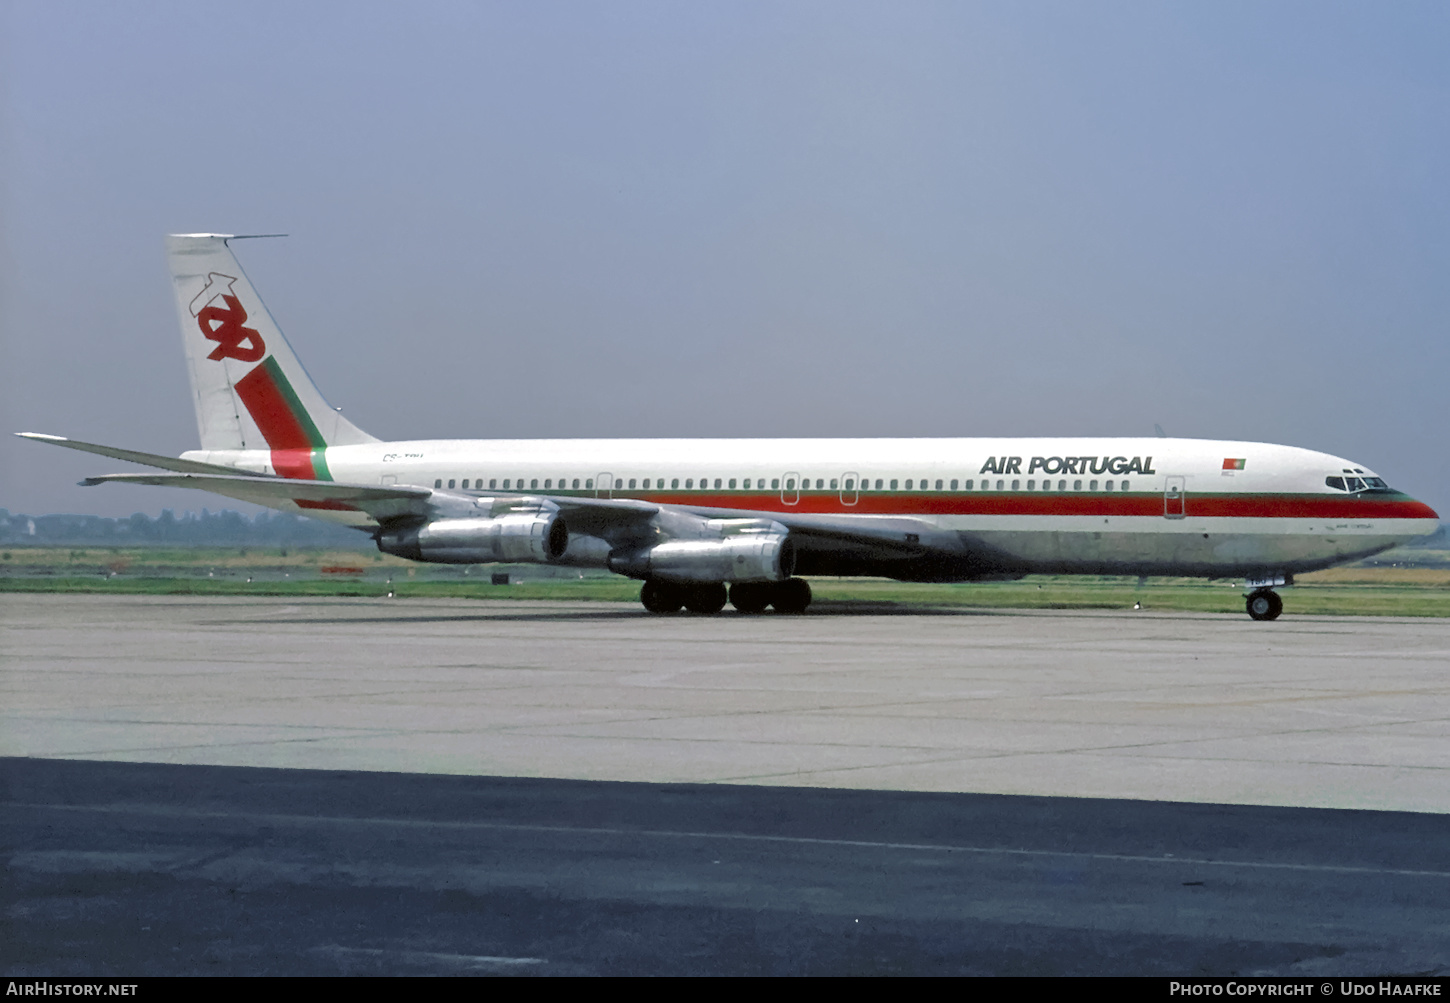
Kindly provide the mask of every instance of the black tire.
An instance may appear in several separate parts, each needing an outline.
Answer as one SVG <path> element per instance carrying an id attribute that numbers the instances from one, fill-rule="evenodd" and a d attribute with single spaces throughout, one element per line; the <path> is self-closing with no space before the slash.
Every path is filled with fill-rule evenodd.
<path id="1" fill-rule="evenodd" d="M 684 594 L 683 603 L 686 608 L 697 614 L 714 614 L 722 610 L 727 601 L 727 588 L 723 582 L 689 586 Z"/>
<path id="2" fill-rule="evenodd" d="M 651 613 L 666 614 L 677 612 L 683 604 L 684 598 L 679 587 L 652 580 L 646 580 L 641 588 L 640 599 L 645 608 Z"/>
<path id="3" fill-rule="evenodd" d="M 1271 621 L 1275 619 L 1281 614 L 1283 606 L 1281 597 L 1275 592 L 1269 589 L 1260 589 L 1250 594 L 1246 599 L 1246 611 L 1251 618 L 1258 621 Z"/>
<path id="4" fill-rule="evenodd" d="M 810 604 L 812 597 L 810 586 L 804 579 L 793 578 L 775 584 L 772 590 L 771 604 L 777 612 L 785 614 L 802 614 Z"/>
<path id="5" fill-rule="evenodd" d="M 729 594 L 730 602 L 739 612 L 747 614 L 757 614 L 763 612 L 770 603 L 770 586 L 766 583 L 735 583 L 730 587 Z"/>

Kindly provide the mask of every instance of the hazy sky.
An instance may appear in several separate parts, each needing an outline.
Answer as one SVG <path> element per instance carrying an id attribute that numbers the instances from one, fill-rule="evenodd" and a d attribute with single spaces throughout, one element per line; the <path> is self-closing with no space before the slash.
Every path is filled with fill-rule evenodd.
<path id="1" fill-rule="evenodd" d="M 1450 496 L 1450 4 L 1430 3 L 742 3 L 81 3 L 0 1 L 0 332 L 0 429 L 43 431 L 174 455 L 198 443 L 161 241 L 167 231 L 289 232 L 289 239 L 237 244 L 243 265 L 329 400 L 378 437 L 1142 435 L 1159 422 L 1173 435 L 1285 442 L 1353 457 L 1446 513 Z M 6 437 L 0 444 L 0 507 L 109 514 L 237 505 L 199 493 L 74 485 L 82 475 L 135 468 Z"/>

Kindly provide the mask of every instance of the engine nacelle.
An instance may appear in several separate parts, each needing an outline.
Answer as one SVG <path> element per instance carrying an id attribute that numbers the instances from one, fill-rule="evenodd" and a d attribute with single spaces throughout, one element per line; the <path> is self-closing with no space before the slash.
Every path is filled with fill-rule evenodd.
<path id="1" fill-rule="evenodd" d="M 524 563 L 548 563 L 558 560 L 566 551 L 569 540 L 567 526 L 557 512 L 537 511 L 509 512 L 490 518 L 461 518 L 436 520 L 421 526 L 380 532 L 377 542 L 380 551 L 418 561 L 461 564 L 501 562 Z"/>
<path id="2" fill-rule="evenodd" d="M 794 573 L 795 557 L 794 545 L 785 533 L 745 533 L 714 540 L 702 539 L 668 541 L 630 554 L 610 556 L 608 564 L 609 570 L 638 579 L 654 579 L 682 583 L 782 581 Z"/>

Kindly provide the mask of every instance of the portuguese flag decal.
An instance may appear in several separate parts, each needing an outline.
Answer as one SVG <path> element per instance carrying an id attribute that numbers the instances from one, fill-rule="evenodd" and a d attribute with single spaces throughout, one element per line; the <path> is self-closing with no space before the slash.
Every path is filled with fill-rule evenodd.
<path id="1" fill-rule="evenodd" d="M 272 452 L 272 465 L 279 475 L 290 478 L 316 480 L 332 480 L 325 461 L 325 440 L 274 358 L 270 355 L 263 363 L 255 367 L 236 383 L 234 389 L 262 433 Z"/>
<path id="2" fill-rule="evenodd" d="M 1245 469 L 1246 459 L 1242 458 L 1225 458 L 1223 461 L 1222 469 L 1226 471 L 1239 470 Z"/>

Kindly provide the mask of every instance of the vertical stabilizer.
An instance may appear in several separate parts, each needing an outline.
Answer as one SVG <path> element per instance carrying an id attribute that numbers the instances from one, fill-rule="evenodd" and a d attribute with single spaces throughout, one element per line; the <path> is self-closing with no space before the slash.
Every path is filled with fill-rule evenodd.
<path id="1" fill-rule="evenodd" d="M 167 236 L 167 249 L 203 450 L 271 449 L 276 472 L 291 476 L 326 476 L 321 451 L 328 446 L 377 442 L 327 405 L 253 288 L 228 245 L 229 235 L 190 234 Z"/>

